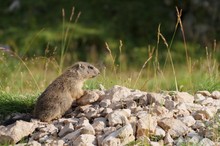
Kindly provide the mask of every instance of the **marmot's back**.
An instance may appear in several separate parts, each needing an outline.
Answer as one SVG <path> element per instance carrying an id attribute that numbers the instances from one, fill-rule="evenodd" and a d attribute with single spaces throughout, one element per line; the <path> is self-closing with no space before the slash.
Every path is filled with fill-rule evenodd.
<path id="1" fill-rule="evenodd" d="M 88 63 L 84 62 L 78 62 L 76 63 L 70 67 L 62 74 L 49 85 L 46 89 L 39 97 L 35 106 L 34 115 L 34 116 L 42 121 L 50 121 L 53 119 L 59 118 L 71 107 L 72 103 L 72 102 L 81 97 L 84 93 L 83 89 L 82 91 L 83 82 L 88 79 L 96 76 L 100 73 L 98 69 L 92 65 Z"/>

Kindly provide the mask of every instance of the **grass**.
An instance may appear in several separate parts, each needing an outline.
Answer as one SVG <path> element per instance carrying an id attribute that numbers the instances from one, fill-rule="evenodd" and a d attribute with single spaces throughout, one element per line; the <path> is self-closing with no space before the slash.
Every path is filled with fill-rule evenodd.
<path id="1" fill-rule="evenodd" d="M 1 91 L 0 94 L 0 114 L 1 112 L 0 118 L 0 122 L 8 115 L 12 114 L 13 113 L 31 113 L 33 109 L 34 104 L 38 95 L 39 94 L 33 95 L 28 95 L 30 94 L 25 95 L 15 94 L 8 93 Z"/>
<path id="2" fill-rule="evenodd" d="M 109 47 L 112 45 L 106 42 L 106 54 L 104 54 L 102 62 L 106 65 L 100 65 L 101 75 L 94 79 L 86 81 L 83 89 L 95 89 L 99 88 L 99 84 L 101 84 L 108 89 L 115 85 L 120 85 L 144 91 L 150 91 L 157 92 L 164 90 L 186 91 L 192 93 L 194 93 L 199 90 L 207 90 L 211 92 L 215 90 L 220 90 L 220 78 L 219 67 L 220 65 L 216 54 L 219 53 L 217 49 L 216 42 L 215 40 L 212 48 L 204 48 L 205 51 L 201 52 L 200 58 L 193 58 L 193 55 L 191 51 L 193 44 L 187 44 L 184 35 L 184 31 L 180 17 L 182 12 L 177 9 L 177 22 L 170 43 L 168 43 L 169 38 L 165 38 L 160 29 L 161 25 L 159 25 L 158 30 L 157 44 L 154 46 L 150 46 L 144 49 L 148 51 L 146 52 L 138 54 L 146 57 L 140 69 L 134 66 L 127 66 L 129 61 L 126 57 L 126 47 L 121 40 L 119 41 L 118 52 L 116 52 Z M 65 13 L 63 9 L 63 26 L 62 43 L 59 51 L 57 53 L 55 48 L 46 47 L 45 52 L 45 56 L 20 57 L 18 52 L 14 52 L 5 48 L 0 48 L 0 114 L 0 121 L 8 115 L 15 112 L 28 113 L 32 112 L 36 99 L 39 95 L 48 85 L 52 81 L 62 72 L 63 69 L 69 65 L 64 63 L 66 61 L 71 54 L 66 53 L 68 46 L 69 39 L 71 38 L 69 30 L 70 30 L 69 26 L 65 24 Z M 183 42 L 179 42 L 175 41 L 175 35 L 179 27 L 183 35 Z M 181 57 L 184 53 L 186 60 L 183 62 L 179 62 L 179 54 Z M 164 47 L 167 49 L 166 53 L 159 51 Z M 139 142 L 133 142 L 132 144 L 146 145 Z M 48 55 L 47 52 L 51 52 L 52 49 L 53 55 Z M 73 10 L 71 14 L 70 21 L 72 21 Z M 75 21 L 75 23 L 78 19 L 79 13 Z"/>

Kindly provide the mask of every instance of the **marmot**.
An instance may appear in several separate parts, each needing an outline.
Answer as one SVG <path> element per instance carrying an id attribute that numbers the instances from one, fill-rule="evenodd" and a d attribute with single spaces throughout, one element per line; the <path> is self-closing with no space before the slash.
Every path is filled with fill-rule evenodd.
<path id="1" fill-rule="evenodd" d="M 34 113 L 34 117 L 41 120 L 42 121 L 46 122 L 59 118 L 64 115 L 67 110 L 71 108 L 72 102 L 84 95 L 84 91 L 82 89 L 84 81 L 90 78 L 92 78 L 96 76 L 100 73 L 98 69 L 92 65 L 88 63 L 84 62 L 77 62 L 66 70 L 66 71 L 53 81 L 46 89 L 38 98 L 35 106 Z"/>

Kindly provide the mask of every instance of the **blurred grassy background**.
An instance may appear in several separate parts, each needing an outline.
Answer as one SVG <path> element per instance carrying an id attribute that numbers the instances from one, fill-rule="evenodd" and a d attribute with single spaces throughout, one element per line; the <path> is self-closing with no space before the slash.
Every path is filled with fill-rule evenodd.
<path id="1" fill-rule="evenodd" d="M 176 90 L 176 84 L 179 90 L 186 90 L 192 92 L 199 90 L 220 90 L 219 67 L 220 58 L 218 17 L 208 8 L 214 5 L 218 8 L 219 6 L 218 2 L 210 1 L 208 6 L 202 3 L 197 4 L 188 0 L 182 1 L 159 0 L 151 1 L 140 0 L 138 1 L 125 1 L 109 0 L 105 1 L 97 0 L 93 1 L 65 0 L 61 1 L 57 0 L 45 1 L 41 0 L 35 1 L 31 0 L 27 1 L 21 0 L 11 0 L 7 1 L 2 1 L 0 7 L 0 44 L 2 48 L 0 58 L 0 89 L 5 92 L 24 93 L 39 93 L 66 67 L 78 60 L 91 62 L 98 66 L 102 71 L 102 75 L 96 79 L 87 82 L 84 88 L 97 88 L 100 83 L 108 88 L 116 84 L 124 85 L 133 88 L 149 91 Z M 177 18 L 175 6 L 183 9 L 183 13 L 182 17 L 184 25 L 184 30 L 187 43 L 188 56 L 185 55 L 186 47 L 184 44 L 180 27 L 175 30 Z M 158 40 L 158 27 L 160 23 L 160 31 L 166 40 L 169 47 L 167 47 L 162 39 Z M 19 6 L 11 10 L 10 7 L 15 1 L 19 1 Z M 75 9 L 72 22 L 70 21 L 71 13 L 73 5 Z M 172 61 L 169 59 L 168 48 L 170 49 L 172 57 Z M 107 43 L 111 52 L 110 55 L 105 43 Z M 211 12 L 214 17 L 208 17 Z M 208 26 L 213 29 L 203 29 Z M 173 40 L 171 36 L 176 33 Z M 142 65 L 149 59 L 144 67 Z M 186 26 L 191 26 L 192 30 Z M 78 19 L 77 23 L 73 22 Z"/>

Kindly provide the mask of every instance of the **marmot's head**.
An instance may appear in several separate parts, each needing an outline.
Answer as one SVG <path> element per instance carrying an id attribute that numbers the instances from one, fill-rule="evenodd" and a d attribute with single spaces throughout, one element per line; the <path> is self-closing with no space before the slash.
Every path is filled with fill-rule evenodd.
<path id="1" fill-rule="evenodd" d="M 100 72 L 96 67 L 89 63 L 85 62 L 78 62 L 76 63 L 67 70 L 70 70 L 72 73 L 72 71 L 76 73 L 77 73 L 78 78 L 83 79 L 87 79 L 95 77 L 99 74 L 100 74 Z"/>

